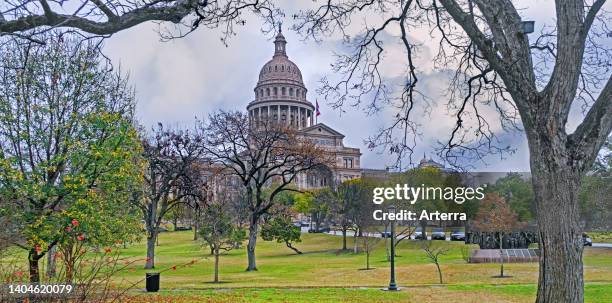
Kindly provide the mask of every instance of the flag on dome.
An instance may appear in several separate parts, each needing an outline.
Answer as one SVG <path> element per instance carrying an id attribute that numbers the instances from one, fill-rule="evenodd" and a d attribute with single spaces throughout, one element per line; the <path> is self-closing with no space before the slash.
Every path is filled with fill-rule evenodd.
<path id="1" fill-rule="evenodd" d="M 321 113 L 320 114 L 318 99 L 316 101 L 316 116 L 318 117 Z"/>

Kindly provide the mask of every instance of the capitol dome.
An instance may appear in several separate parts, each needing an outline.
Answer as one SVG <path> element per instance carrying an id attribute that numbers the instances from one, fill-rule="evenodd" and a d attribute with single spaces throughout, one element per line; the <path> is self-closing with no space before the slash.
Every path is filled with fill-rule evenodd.
<path id="1" fill-rule="evenodd" d="M 297 65 L 289 59 L 286 53 L 286 46 L 287 42 L 280 29 L 274 41 L 275 49 L 272 59 L 263 66 L 259 74 L 258 82 L 254 90 L 255 94 L 255 99 L 248 104 L 247 109 L 252 121 L 258 121 L 269 120 L 289 125 L 301 129 L 313 125 L 313 116 L 314 108 L 313 104 L 306 99 L 307 94 L 307 90 L 303 82 L 302 75 Z"/>

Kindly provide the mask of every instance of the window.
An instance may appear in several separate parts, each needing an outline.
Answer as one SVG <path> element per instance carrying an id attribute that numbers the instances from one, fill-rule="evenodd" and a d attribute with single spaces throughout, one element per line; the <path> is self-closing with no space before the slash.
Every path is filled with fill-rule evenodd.
<path id="1" fill-rule="evenodd" d="M 284 87 L 282 87 L 281 91 L 283 96 L 287 95 L 286 94 L 286 88 Z"/>
<path id="2" fill-rule="evenodd" d="M 293 88 L 290 88 L 289 91 L 289 95 L 293 97 L 293 92 L 294 94 Z"/>
<path id="3" fill-rule="evenodd" d="M 276 86 L 275 88 L 274 86 L 273 91 L 274 96 L 277 96 L 278 94 L 278 90 Z"/>
<path id="4" fill-rule="evenodd" d="M 278 71 L 278 66 L 275 65 L 274 70 L 277 71 Z"/>
<path id="5" fill-rule="evenodd" d="M 266 95 L 269 96 L 270 96 L 270 89 L 268 88 L 266 88 Z"/>
<path id="6" fill-rule="evenodd" d="M 283 71 L 284 73 L 285 68 L 284 70 L 284 65 L 281 66 L 281 71 Z"/>
<path id="7" fill-rule="evenodd" d="M 344 160 L 344 168 L 353 168 L 353 159 L 351 158 L 346 158 L 342 159 Z"/>

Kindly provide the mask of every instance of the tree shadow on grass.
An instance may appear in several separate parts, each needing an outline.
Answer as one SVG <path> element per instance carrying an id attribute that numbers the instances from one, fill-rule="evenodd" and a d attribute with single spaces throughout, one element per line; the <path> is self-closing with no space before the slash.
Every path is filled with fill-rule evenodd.
<path id="1" fill-rule="evenodd" d="M 278 257 L 297 256 L 315 254 L 331 253 L 335 253 L 338 251 L 335 249 L 327 249 L 327 250 L 307 251 L 302 251 L 302 254 L 298 254 L 294 252 L 292 252 L 284 254 L 270 256 L 266 256 L 270 258 Z"/>

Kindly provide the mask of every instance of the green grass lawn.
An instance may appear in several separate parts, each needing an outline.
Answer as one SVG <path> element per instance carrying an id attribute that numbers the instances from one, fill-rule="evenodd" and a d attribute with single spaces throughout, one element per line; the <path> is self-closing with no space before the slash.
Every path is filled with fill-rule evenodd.
<path id="1" fill-rule="evenodd" d="M 258 272 L 246 272 L 246 253 L 244 248 L 231 251 L 221 257 L 220 283 L 211 283 L 213 272 L 213 258 L 208 255 L 209 251 L 198 241 L 193 241 L 193 234 L 187 231 L 162 233 L 156 252 L 156 269 L 144 270 L 145 243 L 134 244 L 120 253 L 135 262 L 115 277 L 115 286 L 120 287 L 134 283 L 135 287 L 129 294 L 134 302 L 398 302 L 532 302 L 535 295 L 539 266 L 535 263 L 506 264 L 505 272 L 513 277 L 502 279 L 492 278 L 499 272 L 499 264 L 468 264 L 463 260 L 461 248 L 466 246 L 461 242 L 435 242 L 449 247 L 450 251 L 441 259 L 445 285 L 438 284 L 436 267 L 428 262 L 417 241 L 405 241 L 400 243 L 396 260 L 397 282 L 404 290 L 398 293 L 383 292 L 379 289 L 388 284 L 389 264 L 386 260 L 385 243 L 381 241 L 371 256 L 370 263 L 373 269 L 365 270 L 365 253 L 339 252 L 342 237 L 322 234 L 302 234 L 302 242 L 295 245 L 305 253 L 299 256 L 282 244 L 258 240 L 257 251 Z M 612 292 L 612 249 L 600 248 L 585 248 L 584 258 L 586 287 L 585 292 L 586 302 L 611 302 Z M 161 292 L 156 294 L 143 293 L 145 273 L 149 271 L 161 271 Z M 349 248 L 354 246 L 350 237 Z"/>

